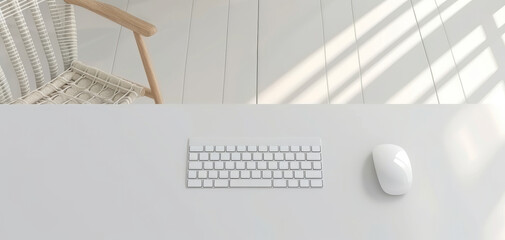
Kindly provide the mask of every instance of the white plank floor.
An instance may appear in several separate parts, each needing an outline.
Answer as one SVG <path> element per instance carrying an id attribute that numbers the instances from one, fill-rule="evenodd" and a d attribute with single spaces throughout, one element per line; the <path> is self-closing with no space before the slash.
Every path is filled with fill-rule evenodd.
<path id="1" fill-rule="evenodd" d="M 339 104 L 356 103 L 401 103 L 505 103 L 505 2 L 501 0 L 472 1 L 468 0 L 103 0 L 153 23 L 158 27 L 158 33 L 147 40 L 166 103 L 244 103 L 248 104 L 307 103 Z M 147 83 L 131 32 L 77 7 L 80 60 L 143 84 Z M 148 99 L 139 103 L 150 103 Z"/>

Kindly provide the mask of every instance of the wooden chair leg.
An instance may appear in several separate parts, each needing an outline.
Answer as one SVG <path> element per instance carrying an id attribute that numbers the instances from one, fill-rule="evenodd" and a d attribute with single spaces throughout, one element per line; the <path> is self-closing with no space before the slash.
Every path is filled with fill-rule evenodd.
<path id="1" fill-rule="evenodd" d="M 139 51 L 143 64 L 146 75 L 150 86 L 151 94 L 156 104 L 162 104 L 163 102 L 159 88 L 158 84 L 148 52 L 144 41 L 141 35 L 135 32 L 134 33 L 134 34 Z"/>

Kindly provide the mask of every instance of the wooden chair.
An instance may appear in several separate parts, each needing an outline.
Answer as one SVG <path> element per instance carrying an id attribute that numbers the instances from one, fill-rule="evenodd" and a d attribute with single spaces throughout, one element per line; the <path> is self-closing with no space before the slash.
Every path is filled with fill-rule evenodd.
<path id="1" fill-rule="evenodd" d="M 156 33 L 156 27 L 113 6 L 93 0 L 65 0 L 65 2 L 56 2 L 59 0 L 0 0 L 0 36 L 4 43 L 8 57 L 18 81 L 22 97 L 13 100 L 13 95 L 1 65 L 0 68 L 0 103 L 46 104 L 50 103 L 65 104 L 100 103 L 119 104 L 132 103 L 137 97 L 146 96 L 154 99 L 155 103 L 162 103 L 162 98 L 159 91 L 158 85 L 143 37 L 149 37 Z M 73 5 L 80 6 L 119 24 L 124 27 L 133 31 L 149 84 L 148 88 L 127 80 L 104 72 L 77 61 L 77 38 Z M 17 46 L 6 21 L 10 17 L 14 18 L 26 55 L 33 71 L 36 89 L 30 89 L 30 81 Z M 35 45 L 27 24 L 28 19 L 22 14 L 25 10 L 31 14 L 40 44 Z M 43 2 L 47 4 L 53 22 L 44 19 L 40 7 Z M 39 58 L 39 52 L 43 52 L 47 65 L 46 70 L 51 79 L 47 82 L 44 76 L 44 68 L 41 63 L 44 59 Z M 61 57 L 64 71 L 60 71 L 57 57 Z M 50 33 L 54 33 L 56 39 L 55 43 L 51 42 Z M 59 56 L 55 52 L 54 44 L 58 44 Z M 42 50 L 38 50 L 35 46 L 42 46 Z M 49 24 L 53 28 L 48 28 Z"/>

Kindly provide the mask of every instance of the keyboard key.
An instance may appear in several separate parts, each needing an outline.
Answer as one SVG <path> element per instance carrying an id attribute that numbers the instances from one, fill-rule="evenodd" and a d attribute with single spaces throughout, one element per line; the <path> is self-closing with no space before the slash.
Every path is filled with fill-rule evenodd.
<path id="1" fill-rule="evenodd" d="M 276 160 L 284 160 L 284 154 L 282 153 L 275 153 L 274 158 Z"/>
<path id="2" fill-rule="evenodd" d="M 218 188 L 227 187 L 228 187 L 228 180 L 214 180 L 214 187 Z"/>
<path id="3" fill-rule="evenodd" d="M 319 146 L 312 146 L 312 151 L 315 152 L 320 152 L 321 151 L 321 147 Z"/>
<path id="4" fill-rule="evenodd" d="M 208 172 L 208 176 L 209 178 L 214 179 L 218 178 L 218 171 L 212 170 Z"/>
<path id="5" fill-rule="evenodd" d="M 213 152 L 214 151 L 214 147 L 209 145 L 205 146 L 205 151 L 208 152 Z"/>
<path id="6" fill-rule="evenodd" d="M 299 185 L 300 183 L 300 187 L 306 188 L 310 186 L 310 184 L 309 180 L 303 179 L 304 180 L 300 180 Z"/>
<path id="7" fill-rule="evenodd" d="M 323 183 L 322 180 L 310 180 L 310 183 L 311 187 L 323 187 Z"/>
<path id="8" fill-rule="evenodd" d="M 250 178 L 250 171 L 244 170 L 242 171 L 240 171 L 240 176 L 242 179 L 246 179 Z"/>
<path id="9" fill-rule="evenodd" d="M 264 160 L 270 161 L 273 160 L 273 153 L 264 153 Z"/>
<path id="10" fill-rule="evenodd" d="M 215 149 L 216 152 L 224 152 L 225 151 L 225 147 L 223 146 L 216 146 Z"/>
<path id="11" fill-rule="evenodd" d="M 221 160 L 226 160 L 224 161 L 230 160 L 231 156 L 230 157 L 230 153 L 221 153 L 221 157 L 220 155 Z"/>
<path id="12" fill-rule="evenodd" d="M 261 178 L 261 171 L 255 170 L 256 171 L 251 171 L 251 177 L 255 179 L 257 179 Z"/>
<path id="13" fill-rule="evenodd" d="M 263 178 L 272 178 L 272 172 L 270 171 L 263 171 L 262 174 L 263 174 Z"/>
<path id="14" fill-rule="evenodd" d="M 296 153 L 296 160 L 301 160 L 301 161 L 305 160 L 305 154 L 303 153 Z"/>
<path id="15" fill-rule="evenodd" d="M 214 161 L 219 160 L 220 160 L 220 154 L 218 153 L 211 153 L 210 156 L 210 160 Z"/>
<path id="16" fill-rule="evenodd" d="M 214 164 L 214 168 L 218 170 L 220 170 L 224 169 L 224 162 L 215 162 Z"/>
<path id="17" fill-rule="evenodd" d="M 287 162 L 280 162 L 278 163 L 279 169 L 284 170 L 290 169 L 289 168 L 289 163 Z"/>
<path id="18" fill-rule="evenodd" d="M 294 171 L 294 174 L 295 178 L 299 179 L 304 178 L 304 172 L 302 171 Z"/>
<path id="19" fill-rule="evenodd" d="M 257 151 L 257 147 L 255 146 L 248 146 L 247 149 L 247 151 L 252 152 L 256 152 Z"/>
<path id="20" fill-rule="evenodd" d="M 274 187 L 287 187 L 287 181 L 285 180 L 273 180 L 273 183 Z"/>
<path id="21" fill-rule="evenodd" d="M 202 169 L 203 165 L 202 162 L 189 162 L 188 169 L 193 170 L 197 170 Z"/>
<path id="22" fill-rule="evenodd" d="M 271 180 L 259 179 L 248 179 L 246 180 L 230 180 L 230 187 L 272 187 L 272 182 Z"/>
<path id="23" fill-rule="evenodd" d="M 202 187 L 202 181 L 200 180 L 188 180 L 188 187 L 192 188 L 193 187 Z"/>
<path id="24" fill-rule="evenodd" d="M 226 146 L 226 151 L 229 152 L 234 152 L 236 148 L 234 147 L 236 146 L 232 146 L 228 145 L 230 146 Z"/>
<path id="25" fill-rule="evenodd" d="M 291 151 L 294 152 L 299 152 L 300 150 L 300 146 L 291 146 Z"/>
<path id="26" fill-rule="evenodd" d="M 267 163 L 265 162 L 258 162 L 257 164 L 257 168 L 260 170 L 264 170 L 267 169 Z"/>
<path id="27" fill-rule="evenodd" d="M 321 170 L 322 168 L 322 163 L 320 162 L 314 162 L 313 164 L 313 168 L 316 170 Z"/>
<path id="28" fill-rule="evenodd" d="M 237 146 L 237 151 L 240 152 L 245 152 L 246 150 L 246 146 L 240 145 L 241 146 Z"/>
<path id="29" fill-rule="evenodd" d="M 321 171 L 306 171 L 305 173 L 305 177 L 309 179 L 318 179 L 322 178 L 322 174 Z"/>
<path id="30" fill-rule="evenodd" d="M 295 159 L 295 154 L 293 153 L 286 153 L 285 156 L 285 160 L 290 161 L 296 160 Z"/>
<path id="31" fill-rule="evenodd" d="M 311 162 L 301 162 L 301 169 L 306 170 L 308 170 L 312 168 L 311 166 Z"/>
<path id="32" fill-rule="evenodd" d="M 226 162 L 225 165 L 225 169 L 226 169 L 230 170 L 235 168 L 235 163 L 233 162 Z"/>
<path id="33" fill-rule="evenodd" d="M 242 170 L 246 168 L 245 166 L 245 162 L 236 162 L 236 169 Z"/>
<path id="34" fill-rule="evenodd" d="M 245 153 L 243 153 L 242 156 L 242 160 L 249 161 L 252 159 L 252 154 L 247 152 Z"/>
<path id="35" fill-rule="evenodd" d="M 201 170 L 199 171 L 198 172 L 198 178 L 202 179 L 207 178 L 207 171 L 203 171 Z"/>
<path id="36" fill-rule="evenodd" d="M 190 146 L 190 147 L 189 151 L 192 152 L 202 152 L 204 150 L 203 146 Z"/>
<path id="37" fill-rule="evenodd" d="M 290 162 L 290 169 L 295 170 L 300 169 L 300 162 Z"/>
<path id="38" fill-rule="evenodd" d="M 198 154 L 196 153 L 190 153 L 189 156 L 189 160 L 193 161 L 194 160 L 198 160 Z"/>
<path id="39" fill-rule="evenodd" d="M 209 153 L 200 153 L 199 155 L 199 159 L 202 160 L 209 160 Z"/>
<path id="40" fill-rule="evenodd" d="M 306 160 L 313 161 L 317 161 L 321 160 L 321 154 L 319 153 L 307 153 L 306 157 L 308 159 Z"/>
<path id="41" fill-rule="evenodd" d="M 279 147 L 277 146 L 269 146 L 269 151 L 272 152 L 278 152 L 279 151 Z"/>
<path id="42" fill-rule="evenodd" d="M 253 156 L 253 160 L 257 161 L 262 160 L 263 160 L 263 154 L 261 153 L 254 153 Z"/>
<path id="43" fill-rule="evenodd" d="M 229 176 L 229 171 L 219 171 L 219 178 L 228 178 Z"/>
<path id="44" fill-rule="evenodd" d="M 258 149 L 259 152 L 267 152 L 268 151 L 268 147 L 263 145 L 264 146 L 259 146 Z"/>
<path id="45" fill-rule="evenodd" d="M 188 177 L 189 179 L 193 179 L 197 178 L 197 171 L 188 171 Z"/>
<path id="46" fill-rule="evenodd" d="M 301 148 L 302 152 L 310 152 L 311 151 L 311 147 L 309 146 L 302 146 Z"/>
<path id="47" fill-rule="evenodd" d="M 247 169 L 252 170 L 256 169 L 256 162 L 247 162 Z"/>
<path id="48" fill-rule="evenodd" d="M 287 146 L 283 145 L 285 146 L 280 146 L 280 151 L 283 152 L 288 152 L 289 150 L 289 146 Z"/>
<path id="49" fill-rule="evenodd" d="M 203 180 L 203 186 L 206 187 L 213 187 L 213 181 L 211 180 Z"/>
<path id="50" fill-rule="evenodd" d="M 274 170 L 278 168 L 278 163 L 276 162 L 269 162 L 268 165 L 268 169 Z"/>
<path id="51" fill-rule="evenodd" d="M 232 160 L 236 161 L 241 160 L 241 154 L 239 153 L 232 153 L 231 156 L 231 160 Z"/>
<path id="52" fill-rule="evenodd" d="M 233 170 L 235 171 L 230 171 L 230 178 L 234 179 L 238 179 L 240 176 L 239 171 Z"/>
<path id="53" fill-rule="evenodd" d="M 284 171 L 283 174 L 284 178 L 288 179 L 293 178 L 293 171 L 287 170 L 289 171 Z"/>
<path id="54" fill-rule="evenodd" d="M 273 171 L 273 176 L 275 179 L 279 179 L 283 178 L 283 176 L 282 171 Z"/>
<path id="55" fill-rule="evenodd" d="M 213 169 L 213 162 L 204 162 L 204 167 L 203 165 L 204 169 L 208 170 Z"/>
<path id="56" fill-rule="evenodd" d="M 288 180 L 288 186 L 291 187 L 298 187 L 299 185 L 299 184 L 298 180 Z"/>

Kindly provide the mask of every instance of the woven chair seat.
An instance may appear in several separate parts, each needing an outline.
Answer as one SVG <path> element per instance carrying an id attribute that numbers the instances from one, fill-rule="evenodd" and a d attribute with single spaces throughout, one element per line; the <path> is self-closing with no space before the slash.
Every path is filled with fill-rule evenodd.
<path id="1" fill-rule="evenodd" d="M 49 82 L 39 88 L 16 100 L 11 104 L 129 104 L 139 97 L 144 96 L 145 92 L 144 87 L 88 66 L 75 60 L 71 65 L 71 67 Z"/>

